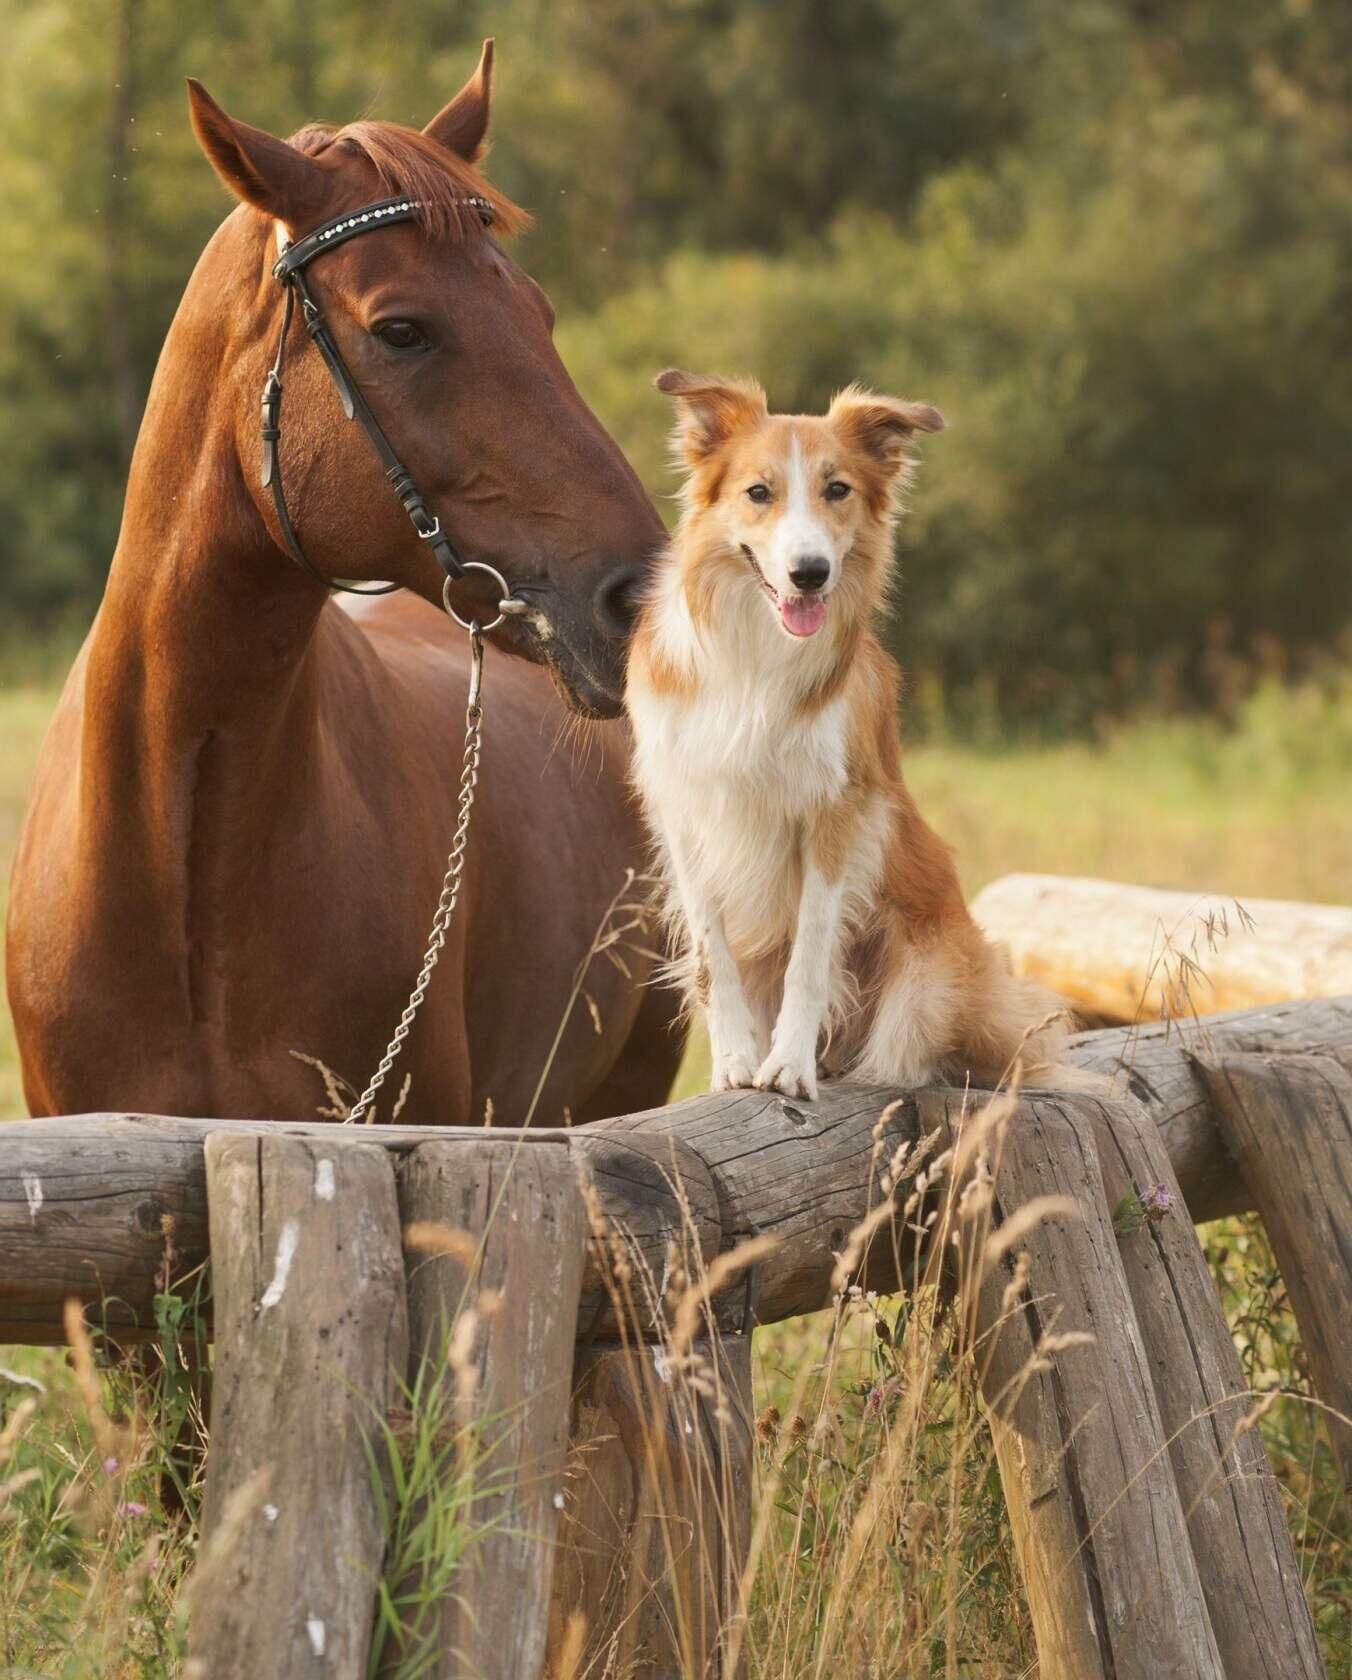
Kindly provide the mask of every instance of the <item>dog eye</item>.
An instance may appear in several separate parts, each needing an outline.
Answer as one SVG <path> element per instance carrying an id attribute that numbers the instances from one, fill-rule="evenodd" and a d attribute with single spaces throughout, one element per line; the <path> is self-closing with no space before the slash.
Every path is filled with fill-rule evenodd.
<path id="1" fill-rule="evenodd" d="M 841 501 L 851 494 L 852 488 L 848 483 L 838 480 L 833 480 L 826 485 L 825 492 L 826 499 L 830 501 Z"/>
<path id="2" fill-rule="evenodd" d="M 391 348 L 400 351 L 416 351 L 430 348 L 430 340 L 415 323 L 404 320 L 392 320 L 379 323 L 373 330 L 375 336 Z"/>
<path id="3" fill-rule="evenodd" d="M 746 493 L 749 499 L 753 502 L 762 504 L 768 502 L 771 498 L 771 493 L 769 487 L 762 483 L 755 483 L 748 487 Z"/>

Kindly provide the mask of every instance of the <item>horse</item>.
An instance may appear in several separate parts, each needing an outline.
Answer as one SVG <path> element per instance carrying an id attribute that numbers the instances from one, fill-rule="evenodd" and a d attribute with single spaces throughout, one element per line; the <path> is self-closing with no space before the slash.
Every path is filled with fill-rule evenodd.
<path id="1" fill-rule="evenodd" d="M 456 817 L 471 640 L 441 606 L 494 629 L 484 659 L 482 757 L 458 904 L 425 1005 L 372 1119 L 443 1124 L 595 1117 L 661 1103 L 682 1050 L 640 921 L 643 838 L 626 789 L 628 743 L 621 724 L 589 725 L 585 753 L 564 739 L 581 719 L 617 716 L 634 602 L 665 530 L 634 473 L 574 387 L 553 345 L 549 302 L 504 246 L 526 218 L 479 170 L 491 112 L 492 42 L 471 78 L 423 131 L 369 120 L 279 138 L 230 116 L 194 81 L 189 113 L 202 150 L 238 203 L 204 249 L 172 320 L 146 404 L 106 591 L 46 734 L 13 869 L 6 974 L 29 1108 L 36 1115 L 104 1108 L 208 1117 L 336 1120 L 382 1054 L 422 959 Z M 277 254 L 354 222 L 306 271 L 305 320 L 324 356 L 293 334 L 268 422 L 268 364 L 290 304 Z M 311 305 L 362 407 L 400 457 L 394 496 L 363 427 L 344 423 L 345 390 L 311 317 Z M 334 592 L 339 587 L 399 586 L 376 600 Z M 287 475 L 286 499 L 265 482 L 271 464 Z M 362 206 L 388 207 L 368 230 Z"/>

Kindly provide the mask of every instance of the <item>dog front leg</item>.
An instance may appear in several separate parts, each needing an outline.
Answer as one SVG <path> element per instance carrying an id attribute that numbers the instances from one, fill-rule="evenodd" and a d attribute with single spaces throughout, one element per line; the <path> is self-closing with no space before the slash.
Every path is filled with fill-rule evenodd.
<path id="1" fill-rule="evenodd" d="M 689 940 L 695 996 L 705 1014 L 711 1046 L 711 1087 L 716 1091 L 752 1086 L 760 1054 L 754 1018 L 746 996 L 742 975 L 726 937 L 722 916 L 679 843 L 673 841 L 668 829 L 667 845 Z"/>
<path id="2" fill-rule="evenodd" d="M 817 1092 L 817 1049 L 821 1028 L 829 1007 L 831 981 L 841 929 L 844 888 L 843 878 L 831 883 L 811 859 L 806 864 L 794 940 L 785 976 L 783 997 L 768 1055 L 757 1072 L 755 1084 L 762 1089 L 776 1089 L 787 1095 L 815 1099 Z"/>

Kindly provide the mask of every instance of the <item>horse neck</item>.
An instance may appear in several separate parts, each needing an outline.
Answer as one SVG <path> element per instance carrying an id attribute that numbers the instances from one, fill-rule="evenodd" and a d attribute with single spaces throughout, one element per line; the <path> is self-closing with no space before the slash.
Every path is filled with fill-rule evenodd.
<path id="1" fill-rule="evenodd" d="M 315 721 L 314 640 L 326 592 L 289 563 L 271 540 L 246 486 L 237 447 L 235 416 L 254 367 L 267 359 L 259 334 L 242 358 L 221 317 L 219 299 L 255 295 L 259 289 L 246 241 L 217 238 L 202 260 L 171 328 L 153 382 L 129 475 L 123 522 L 104 597 L 90 638 L 84 697 L 83 772 L 96 806 L 125 820 L 136 799 L 157 812 L 171 809 L 207 741 L 227 743 L 259 786 L 301 746 L 298 734 Z"/>

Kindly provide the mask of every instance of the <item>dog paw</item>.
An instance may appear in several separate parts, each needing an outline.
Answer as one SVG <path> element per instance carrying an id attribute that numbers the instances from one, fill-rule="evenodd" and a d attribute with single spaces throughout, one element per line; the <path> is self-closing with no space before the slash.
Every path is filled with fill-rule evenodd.
<path id="1" fill-rule="evenodd" d="M 754 1056 L 739 1050 L 714 1055 L 710 1089 L 716 1092 L 752 1087 L 756 1082 L 754 1070 Z"/>
<path id="2" fill-rule="evenodd" d="M 817 1096 L 817 1071 L 814 1057 L 792 1052 L 781 1054 L 772 1049 L 756 1074 L 754 1082 L 757 1088 L 764 1090 L 776 1090 L 787 1096 L 815 1100 Z"/>

